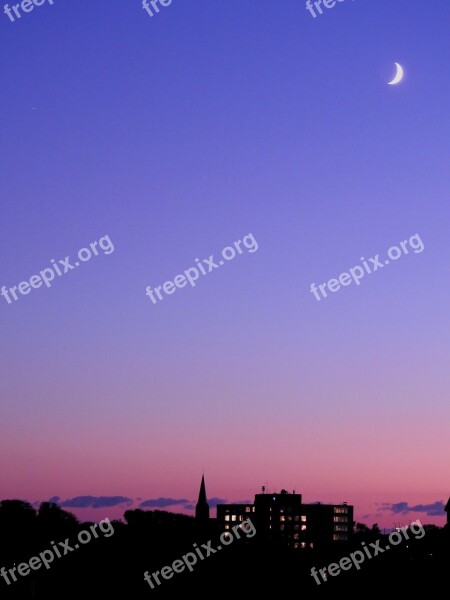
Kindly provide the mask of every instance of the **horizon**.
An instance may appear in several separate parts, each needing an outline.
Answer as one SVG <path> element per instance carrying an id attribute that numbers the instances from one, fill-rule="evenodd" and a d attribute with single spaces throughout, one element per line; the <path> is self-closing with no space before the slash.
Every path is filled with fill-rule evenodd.
<path id="1" fill-rule="evenodd" d="M 24 499 L 19 499 L 30 503 L 36 510 L 42 502 L 50 502 L 58 505 L 64 510 L 73 514 L 82 521 L 97 521 L 106 517 L 123 521 L 124 513 L 128 510 L 159 510 L 193 517 L 197 500 L 193 498 L 171 498 L 162 496 L 158 498 L 144 499 L 140 497 L 132 498 L 117 495 L 96 497 L 88 496 L 78 496 L 68 499 L 63 499 L 57 496 L 50 497 L 46 500 L 36 500 L 32 502 Z M 354 522 L 369 526 L 377 524 L 383 529 L 392 530 L 400 526 L 404 526 L 420 518 L 424 525 L 428 524 L 443 527 L 446 523 L 446 513 L 444 509 L 447 500 L 441 499 L 429 504 L 411 505 L 404 501 L 400 501 L 392 504 L 382 503 L 375 505 L 375 512 L 371 514 L 366 514 L 358 518 L 358 510 L 355 506 Z M 264 492 L 262 489 L 245 499 L 230 499 L 226 497 L 209 496 L 206 475 L 205 481 L 210 512 L 216 513 L 218 504 L 244 504 L 253 503 L 256 494 L 278 494 L 283 488 L 274 489 L 266 488 Z M 289 494 L 295 493 L 302 495 L 302 504 L 327 504 L 332 505 L 353 504 L 344 499 L 339 501 L 328 497 L 327 501 L 306 499 L 304 494 L 297 490 L 287 490 Z"/>

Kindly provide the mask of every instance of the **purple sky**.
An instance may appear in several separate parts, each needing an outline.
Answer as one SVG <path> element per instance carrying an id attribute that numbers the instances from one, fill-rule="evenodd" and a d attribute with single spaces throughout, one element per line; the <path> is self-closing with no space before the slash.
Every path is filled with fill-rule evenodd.
<path id="1" fill-rule="evenodd" d="M 209 495 L 227 500 L 251 499 L 267 481 L 272 489 L 297 489 L 307 501 L 354 502 L 356 519 L 388 525 L 399 520 L 397 502 L 418 508 L 448 499 L 449 447 L 449 199 L 450 157 L 448 1 L 412 3 L 408 0 L 347 0 L 313 20 L 302 0 L 175 1 L 151 19 L 137 1 L 54 0 L 13 23 L 0 11 L 1 69 L 0 286 L 14 286 L 106 235 L 114 242 L 114 253 L 99 256 L 10 304 L 1 296 L 0 498 L 20 497 L 31 501 L 82 496 L 122 496 L 133 500 L 165 498 L 195 500 L 204 467 Z M 144 288 L 161 284 L 251 232 L 259 251 L 243 254 L 154 306 Z M 418 233 L 425 247 L 317 303 L 309 285 L 322 283 L 401 242 Z M 406 76 L 397 87 L 388 86 L 398 61 Z M 425 521 L 443 523 L 443 516 L 429 516 Z M 423 517 L 420 509 L 400 518 Z"/>

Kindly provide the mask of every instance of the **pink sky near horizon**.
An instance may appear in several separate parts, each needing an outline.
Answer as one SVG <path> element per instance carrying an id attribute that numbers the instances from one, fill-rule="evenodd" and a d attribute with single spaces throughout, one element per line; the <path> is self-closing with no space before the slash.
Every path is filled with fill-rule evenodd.
<path id="1" fill-rule="evenodd" d="M 255 493 L 261 493 L 261 485 L 267 485 L 267 490 L 272 492 L 284 489 L 302 494 L 303 503 L 312 503 L 317 502 L 335 504 L 346 502 L 355 506 L 354 520 L 369 525 L 376 523 L 382 528 L 391 528 L 399 524 L 404 525 L 418 518 L 422 524 L 431 523 L 442 527 L 446 521 L 445 514 L 441 516 L 429 516 L 423 512 L 394 513 L 390 510 L 382 509 L 385 503 L 394 504 L 407 501 L 409 506 L 428 505 L 441 501 L 445 504 L 449 494 L 444 488 L 423 492 L 412 486 L 403 494 L 393 489 L 383 494 L 374 490 L 371 494 L 355 490 L 350 491 L 345 489 L 345 485 L 333 483 L 334 492 L 331 494 L 325 483 L 311 478 L 304 479 L 312 485 L 293 483 L 289 485 L 283 485 L 282 479 L 264 481 L 259 487 L 256 481 L 254 486 L 243 485 L 235 478 L 230 478 L 228 482 L 218 481 L 217 477 L 205 475 L 208 499 L 219 498 L 229 502 L 253 501 Z M 31 478 L 6 485 L 4 478 L 1 487 L 2 499 L 23 499 L 31 502 L 46 501 L 55 496 L 59 496 L 62 501 L 78 496 L 126 496 L 132 500 L 133 504 L 101 508 L 78 508 L 66 507 L 65 510 L 74 514 L 81 520 L 90 520 L 97 521 L 106 517 L 113 519 L 123 519 L 123 511 L 138 508 L 141 501 L 149 499 L 166 498 L 185 499 L 194 504 L 197 498 L 201 475 L 196 472 L 192 480 L 186 480 L 184 485 L 166 483 L 167 487 L 156 485 L 131 485 L 129 478 L 126 485 L 117 484 L 112 486 L 93 485 L 87 486 L 81 483 L 81 478 L 71 477 L 70 486 L 49 486 L 47 481 L 31 490 L 30 484 Z M 165 507 L 156 507 L 143 510 L 164 510 L 186 514 L 193 514 L 192 510 L 187 510 L 182 506 L 172 505 Z M 210 515 L 215 518 L 216 508 L 211 508 Z M 41 489 L 40 493 L 36 496 L 36 489 Z M 61 493 L 61 489 L 65 489 L 67 493 Z M 134 493 L 126 493 L 130 489 Z"/>
<path id="2" fill-rule="evenodd" d="M 108 397 L 108 410 L 104 410 L 104 403 L 77 405 L 77 395 L 82 394 L 89 372 L 81 383 L 74 376 L 70 384 L 55 375 L 51 382 L 44 382 L 31 374 L 27 382 L 19 381 L 24 409 L 18 410 L 12 382 L 14 373 L 6 373 L 6 383 L 13 392 L 7 399 L 5 407 L 21 431 L 3 427 L 0 443 L 0 497 L 45 501 L 54 495 L 65 499 L 83 495 L 100 496 L 118 495 L 144 499 L 166 497 L 196 500 L 202 469 L 205 468 L 208 497 L 220 497 L 231 501 L 251 499 L 267 483 L 270 489 L 302 492 L 305 502 L 347 502 L 355 505 L 355 520 L 386 527 L 415 518 L 442 525 L 445 517 L 428 517 L 423 514 L 393 515 L 388 512 L 377 513 L 376 503 L 432 504 L 448 498 L 450 490 L 445 488 L 448 435 L 444 406 L 436 389 L 432 414 L 417 402 L 430 378 L 424 377 L 413 386 L 402 381 L 402 368 L 396 363 L 396 377 L 391 376 L 391 386 L 371 375 L 372 390 L 367 391 L 362 361 L 358 377 L 349 380 L 339 374 L 339 359 L 330 362 L 329 379 L 317 386 L 312 371 L 308 385 L 300 389 L 288 370 L 273 362 L 271 372 L 260 381 L 256 370 L 240 371 L 239 382 L 228 380 L 216 371 L 204 379 L 186 376 L 193 400 L 178 404 L 176 413 L 172 410 L 170 398 L 181 396 L 181 388 L 163 375 L 160 382 L 150 381 L 137 364 L 122 384 L 133 390 L 135 405 L 123 405 L 121 398 L 125 390 L 114 380 L 105 384 L 87 382 Z M 101 511 L 67 509 L 86 519 L 103 519 Z M 46 397 L 47 411 L 31 412 L 36 393 Z M 61 418 L 59 392 L 72 413 L 70 420 Z M 408 410 L 394 400 L 399 393 L 410 399 Z M 344 401 L 326 397 L 324 390 L 331 392 L 334 387 Z M 213 394 L 212 414 L 201 414 Z M 123 509 L 107 509 L 112 518 L 121 516 Z M 159 395 L 149 404 L 145 395 L 154 393 L 159 388 Z M 389 410 L 389 419 L 379 419 L 380 411 Z M 300 393 L 309 400 L 296 403 L 294 398 Z M 236 400 L 238 392 L 246 397 L 245 405 Z M 283 405 L 271 400 L 284 394 Z M 361 405 L 359 398 L 364 392 L 367 396 Z M 134 375 L 140 386 L 131 383 Z"/>
<path id="3" fill-rule="evenodd" d="M 285 489 L 302 493 L 304 502 L 346 502 L 355 505 L 355 520 L 387 527 L 416 518 L 441 525 L 445 517 L 430 517 L 423 514 L 393 515 L 388 512 L 377 513 L 376 503 L 432 504 L 448 498 L 450 490 L 445 488 L 445 460 L 435 460 L 447 455 L 447 424 L 440 414 L 438 400 L 432 413 L 419 408 L 414 399 L 422 394 L 421 388 L 393 382 L 386 397 L 378 384 L 371 392 L 385 399 L 359 406 L 359 394 L 363 391 L 364 373 L 347 384 L 342 377 L 339 382 L 339 395 L 345 399 L 345 411 L 341 410 L 342 403 L 322 397 L 322 409 L 317 412 L 313 399 L 320 394 L 310 382 L 309 401 L 296 404 L 292 399 L 296 385 L 288 379 L 280 383 L 276 371 L 261 384 L 253 373 L 242 374 L 238 386 L 232 381 L 190 381 L 193 401 L 179 405 L 176 414 L 170 410 L 169 396 L 181 394 L 175 384 L 165 380 L 158 400 L 152 404 L 146 403 L 144 390 L 134 389 L 137 406 L 124 408 L 120 401 L 121 391 L 108 384 L 101 389 L 109 395 L 109 409 L 105 413 L 101 407 L 81 405 L 75 410 L 79 383 L 69 386 L 56 378 L 49 384 L 30 379 L 29 400 L 38 392 L 56 395 L 59 388 L 64 395 L 64 402 L 73 408 L 70 420 L 61 419 L 56 399 L 50 412 L 36 412 L 31 419 L 26 410 L 19 413 L 14 403 L 14 393 L 9 399 L 8 409 L 20 423 L 21 433 L 4 428 L 0 440 L 0 497 L 45 501 L 54 495 L 65 499 L 83 495 L 100 496 L 118 495 L 144 499 L 166 497 L 196 500 L 201 474 L 205 468 L 208 497 L 218 497 L 232 501 L 252 499 L 266 483 L 271 490 Z M 101 510 L 68 510 L 87 520 L 104 518 Z M 411 401 L 408 411 L 391 401 L 401 388 Z M 208 414 L 198 417 L 211 392 L 215 394 L 214 419 Z M 390 403 L 390 419 L 379 422 L 380 405 Z M 232 399 L 238 391 L 248 395 L 245 406 Z M 105 509 L 112 518 L 121 516 L 123 508 Z M 285 403 L 281 405 L 269 400 L 285 392 Z M 156 385 L 141 374 L 151 393 Z M 263 402 L 260 406 L 253 399 L 257 397 Z M 19 382 L 23 392 L 27 384 Z"/>
<path id="4" fill-rule="evenodd" d="M 430 516 L 420 512 L 410 512 L 406 514 L 400 513 L 394 514 L 390 511 L 379 509 L 376 502 L 366 503 L 358 503 L 358 499 L 349 500 L 349 504 L 355 503 L 354 520 L 370 526 L 376 523 L 382 528 L 390 529 L 396 526 L 404 526 L 418 519 L 423 524 L 434 524 L 441 527 L 446 524 L 446 514 L 439 516 Z M 137 498 L 132 506 L 120 506 L 104 508 L 64 508 L 64 510 L 73 514 L 81 521 L 98 521 L 105 518 L 124 520 L 123 516 L 125 511 L 139 508 L 139 502 Z M 141 510 L 162 510 L 189 515 L 193 515 L 193 511 L 174 506 L 163 508 L 146 508 Z M 422 501 L 410 502 L 410 505 L 423 504 L 432 504 L 437 500 L 426 497 Z M 229 502 L 240 502 L 244 500 L 253 500 L 254 495 L 246 498 L 229 497 Z M 321 503 L 340 503 L 334 497 L 320 499 Z M 310 498 L 303 496 L 303 502 L 307 504 L 316 502 L 316 495 Z M 216 508 L 211 508 L 210 514 L 213 519 L 216 515 Z M 27 499 L 22 496 L 13 496 L 8 499 Z M 438 499 L 446 503 L 447 499 L 442 496 Z"/>

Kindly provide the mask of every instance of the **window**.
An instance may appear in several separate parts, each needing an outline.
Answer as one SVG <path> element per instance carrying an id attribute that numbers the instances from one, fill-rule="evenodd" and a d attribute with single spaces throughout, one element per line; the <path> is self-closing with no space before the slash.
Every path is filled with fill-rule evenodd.
<path id="1" fill-rule="evenodd" d="M 242 521 L 244 520 L 244 516 L 242 515 L 239 516 L 239 521 L 243 522 Z"/>
<path id="2" fill-rule="evenodd" d="M 295 534 L 294 535 L 294 539 L 297 540 L 299 539 L 299 534 L 297 533 Z"/>
<path id="3" fill-rule="evenodd" d="M 285 527 L 285 525 L 283 524 L 280 525 L 280 530 L 283 531 L 284 531 Z"/>
<path id="4" fill-rule="evenodd" d="M 306 525 L 301 525 L 301 531 L 305 531 L 307 527 Z"/>
<path id="5" fill-rule="evenodd" d="M 348 540 L 348 535 L 343 533 L 334 533 L 333 536 L 333 541 L 344 541 Z"/>
<path id="6" fill-rule="evenodd" d="M 334 507 L 334 513 L 337 514 L 347 514 L 348 512 L 348 507 Z"/>
<path id="7" fill-rule="evenodd" d="M 348 527 L 345 525 L 334 525 L 334 531 L 337 532 L 346 532 L 348 531 Z"/>
<path id="8" fill-rule="evenodd" d="M 281 516 L 280 517 L 280 521 L 283 522 L 285 521 L 285 516 L 283 515 Z"/>
<path id="9" fill-rule="evenodd" d="M 294 525 L 294 530 L 297 531 L 299 530 L 299 525 L 297 524 Z"/>
<path id="10" fill-rule="evenodd" d="M 306 516 L 302 515 L 301 517 L 301 521 L 304 522 L 306 522 L 307 518 L 306 520 Z"/>
<path id="11" fill-rule="evenodd" d="M 230 524 L 225 524 L 225 530 L 228 530 L 230 526 L 228 525 Z"/>
<path id="12" fill-rule="evenodd" d="M 230 520 L 230 516 L 229 515 L 225 515 L 225 521 L 229 521 Z"/>
<path id="13" fill-rule="evenodd" d="M 232 521 L 236 521 L 237 518 L 236 515 L 232 515 L 231 519 Z"/>
<path id="14" fill-rule="evenodd" d="M 344 517 L 340 517 L 334 516 L 333 519 L 334 522 L 337 523 L 346 523 L 348 522 L 348 518 L 346 516 Z"/>
<path id="15" fill-rule="evenodd" d="M 251 507 L 246 507 L 245 510 L 246 514 L 247 513 L 251 512 Z"/>
<path id="16" fill-rule="evenodd" d="M 301 543 L 301 548 L 306 548 L 306 543 L 304 542 Z"/>
<path id="17" fill-rule="evenodd" d="M 295 521 L 299 521 L 300 518 L 297 514 L 294 519 Z"/>
<path id="18" fill-rule="evenodd" d="M 298 549 L 299 547 L 299 543 L 294 543 L 294 549 Z"/>

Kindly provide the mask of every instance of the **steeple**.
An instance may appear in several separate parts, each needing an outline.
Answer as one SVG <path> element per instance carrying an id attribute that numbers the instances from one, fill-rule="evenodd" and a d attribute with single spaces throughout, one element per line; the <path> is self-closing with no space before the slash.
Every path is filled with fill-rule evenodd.
<path id="1" fill-rule="evenodd" d="M 205 523 L 209 520 L 209 506 L 207 500 L 205 483 L 204 478 L 204 474 L 202 477 L 201 484 L 199 494 L 198 501 L 196 505 L 195 516 L 196 521 L 200 524 Z"/>

